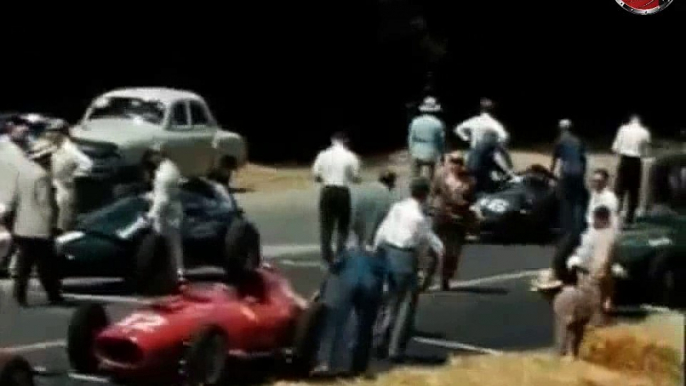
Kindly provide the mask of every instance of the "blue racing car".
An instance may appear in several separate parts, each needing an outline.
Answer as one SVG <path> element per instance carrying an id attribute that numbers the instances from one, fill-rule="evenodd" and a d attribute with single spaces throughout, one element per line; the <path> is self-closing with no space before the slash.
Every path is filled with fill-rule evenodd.
<path id="1" fill-rule="evenodd" d="M 164 242 L 152 232 L 148 223 L 143 217 L 150 205 L 150 199 L 144 194 L 133 194 L 122 198 L 107 206 L 81 217 L 74 231 L 63 234 L 56 241 L 57 251 L 63 260 L 61 277 L 122 277 L 135 292 L 164 295 L 176 287 L 176 274 L 169 263 Z M 214 266 L 222 268 L 229 273 L 258 266 L 261 257 L 259 233 L 253 224 L 246 220 L 233 195 L 220 185 L 203 179 L 193 179 L 184 183 L 181 190 L 181 197 L 184 214 L 182 229 L 185 267 Z"/>

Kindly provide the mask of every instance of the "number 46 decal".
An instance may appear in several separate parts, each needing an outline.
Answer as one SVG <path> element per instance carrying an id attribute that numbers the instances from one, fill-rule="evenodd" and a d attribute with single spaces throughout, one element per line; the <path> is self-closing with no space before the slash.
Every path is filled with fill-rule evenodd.
<path id="1" fill-rule="evenodd" d="M 480 206 L 487 209 L 492 212 L 501 213 L 507 210 L 509 205 L 508 202 L 503 199 L 497 198 L 493 199 L 485 198 L 480 201 Z"/>
<path id="2" fill-rule="evenodd" d="M 157 328 L 166 324 L 167 323 L 166 319 L 161 316 L 155 314 L 149 313 L 135 313 L 124 319 L 116 324 L 121 328 L 137 330 L 147 332 L 152 332 Z"/>

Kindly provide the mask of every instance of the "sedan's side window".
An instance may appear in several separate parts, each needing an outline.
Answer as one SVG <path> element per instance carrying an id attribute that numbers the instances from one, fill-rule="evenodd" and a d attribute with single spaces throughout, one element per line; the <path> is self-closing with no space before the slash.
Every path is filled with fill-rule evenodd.
<path id="1" fill-rule="evenodd" d="M 195 102 L 190 102 L 190 108 L 192 125 L 196 126 L 203 125 L 209 125 L 210 120 L 206 112 L 205 107 L 201 103 Z"/>
<path id="2" fill-rule="evenodd" d="M 185 127 L 189 126 L 189 119 L 188 114 L 187 107 L 185 103 L 179 103 L 174 105 L 172 112 L 171 121 L 171 126 L 176 127 Z"/>

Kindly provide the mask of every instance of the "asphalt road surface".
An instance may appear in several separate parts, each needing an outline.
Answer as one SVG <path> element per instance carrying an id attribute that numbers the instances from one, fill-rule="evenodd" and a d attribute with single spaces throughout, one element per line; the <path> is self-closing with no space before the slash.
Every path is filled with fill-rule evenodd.
<path id="1" fill-rule="evenodd" d="M 465 250 L 458 277 L 451 292 L 432 291 L 421 297 L 416 328 L 418 336 L 411 343 L 408 353 L 420 363 L 431 363 L 452 354 L 472 354 L 476 353 L 497 354 L 504 351 L 548 348 L 552 343 L 552 323 L 549 306 L 535 294 L 528 292 L 528 284 L 534 270 L 548 266 L 552 251 L 549 247 L 531 246 L 498 246 L 470 245 Z M 319 287 L 323 272 L 320 263 L 317 244 L 316 190 L 309 191 L 242 195 L 238 198 L 250 218 L 256 222 L 262 233 L 265 255 L 291 279 L 296 289 L 304 295 L 309 295 Z M 10 296 L 10 283 L 3 280 L 0 304 L 0 350 L 7 350 L 24 355 L 33 365 L 57 372 L 69 371 L 64 345 L 68 323 L 74 308 L 39 306 L 46 301 L 37 287 L 29 299 L 36 307 L 25 309 L 16 308 Z M 84 279 L 65 282 L 65 290 L 75 302 L 87 299 L 105 302 L 112 319 L 120 318 L 135 307 L 130 294 L 121 293 L 118 283 Z M 71 386 L 101 383 L 96 380 L 79 380 L 63 376 L 39 378 L 39 384 L 47 386 L 60 385 Z M 379 369 L 385 368 L 384 364 L 377 364 Z"/>

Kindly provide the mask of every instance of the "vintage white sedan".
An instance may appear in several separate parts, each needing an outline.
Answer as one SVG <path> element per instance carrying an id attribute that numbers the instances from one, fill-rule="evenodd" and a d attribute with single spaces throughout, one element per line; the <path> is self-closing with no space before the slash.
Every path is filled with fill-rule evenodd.
<path id="1" fill-rule="evenodd" d="M 236 133 L 224 130 L 218 124 L 203 98 L 193 92 L 163 88 L 128 88 L 108 92 L 96 98 L 87 110 L 80 123 L 72 129 L 72 135 L 79 148 L 94 161 L 92 177 L 107 178 L 126 175 L 138 167 L 147 148 L 155 143 L 161 143 L 186 177 L 203 177 L 223 160 L 237 169 L 247 161 L 247 146 L 243 137 Z"/>

